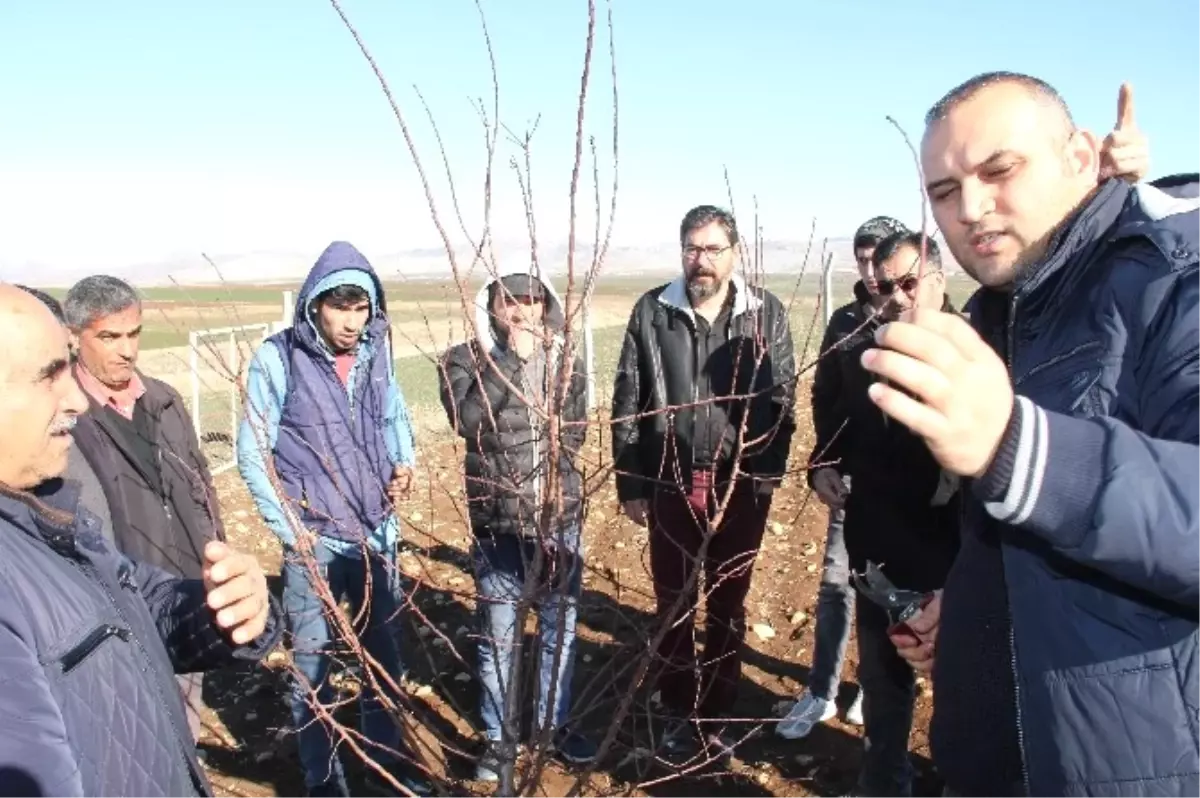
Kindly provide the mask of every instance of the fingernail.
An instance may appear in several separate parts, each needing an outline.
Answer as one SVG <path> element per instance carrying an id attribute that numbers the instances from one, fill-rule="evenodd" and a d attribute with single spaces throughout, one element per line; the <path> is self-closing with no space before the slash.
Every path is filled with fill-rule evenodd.
<path id="1" fill-rule="evenodd" d="M 878 401 L 882 395 L 885 387 L 879 383 L 874 383 L 869 386 L 867 393 L 869 397 L 874 401 Z"/>
<path id="2" fill-rule="evenodd" d="M 227 611 L 224 611 L 218 614 L 218 623 L 222 626 L 229 626 L 233 621 L 233 616 L 231 612 Z"/>
<path id="3" fill-rule="evenodd" d="M 867 349 L 862 355 L 860 359 L 861 363 L 864 367 L 869 367 L 876 359 L 878 350 L 874 349 Z"/>

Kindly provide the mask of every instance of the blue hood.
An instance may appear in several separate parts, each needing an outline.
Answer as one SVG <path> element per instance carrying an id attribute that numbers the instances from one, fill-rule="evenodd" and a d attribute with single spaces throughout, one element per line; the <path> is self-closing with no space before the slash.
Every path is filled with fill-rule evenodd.
<path id="1" fill-rule="evenodd" d="M 356 285 L 367 292 L 371 302 L 371 318 L 364 331 L 367 336 L 374 337 L 386 331 L 388 326 L 385 290 L 377 274 L 365 256 L 348 242 L 335 241 L 324 250 L 308 274 L 296 298 L 293 319 L 293 326 L 301 341 L 308 345 L 324 349 L 309 312 L 312 301 L 323 292 L 341 285 Z"/>

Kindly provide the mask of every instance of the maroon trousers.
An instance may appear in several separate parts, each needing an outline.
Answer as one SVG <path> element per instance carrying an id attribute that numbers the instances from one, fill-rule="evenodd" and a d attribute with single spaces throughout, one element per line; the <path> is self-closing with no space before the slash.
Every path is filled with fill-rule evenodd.
<path id="1" fill-rule="evenodd" d="M 658 621 L 670 625 L 658 648 L 658 688 L 667 710 L 676 717 L 718 718 L 729 714 L 735 704 L 746 627 L 744 606 L 771 503 L 770 494 L 756 494 L 752 481 L 739 481 L 702 561 L 697 556 L 709 528 L 716 497 L 724 495 L 724 485 L 712 489 L 709 474 L 699 474 L 689 493 L 660 489 L 650 503 L 650 564 L 658 610 Z M 704 653 L 698 663 L 695 641 L 696 616 L 699 590 L 704 590 L 706 615 Z M 698 568 L 700 578 L 692 578 Z"/>

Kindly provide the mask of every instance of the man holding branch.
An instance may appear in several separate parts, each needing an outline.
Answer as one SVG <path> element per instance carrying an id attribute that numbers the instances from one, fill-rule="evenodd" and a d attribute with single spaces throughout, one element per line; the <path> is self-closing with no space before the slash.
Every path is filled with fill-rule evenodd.
<path id="1" fill-rule="evenodd" d="M 1195 794 L 1200 787 L 1197 608 L 1200 597 L 1200 328 L 1197 175 L 1132 186 L 1106 175 L 1123 170 L 1091 132 L 1077 128 L 1063 99 L 1045 82 L 1026 75 L 990 72 L 952 89 L 928 113 L 921 158 L 935 221 L 960 265 L 983 286 L 968 305 L 971 321 L 923 308 L 879 329 L 863 366 L 885 379 L 870 386 L 870 398 L 887 414 L 919 434 L 941 466 L 967 479 L 961 551 L 941 592 L 893 643 L 914 668 L 932 672 L 937 696 L 930 734 L 933 757 L 951 793 L 1002 795 L 1091 794 Z M 1116 156 L 1135 130 L 1131 89 L 1121 90 L 1118 129 L 1106 144 Z"/>

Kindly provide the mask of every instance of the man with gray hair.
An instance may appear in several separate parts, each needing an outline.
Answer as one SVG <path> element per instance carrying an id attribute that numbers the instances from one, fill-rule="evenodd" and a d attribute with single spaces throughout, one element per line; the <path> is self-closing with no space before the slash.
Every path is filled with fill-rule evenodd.
<path id="1" fill-rule="evenodd" d="M 84 278 L 69 290 L 63 307 L 75 354 L 74 374 L 89 401 L 89 412 L 81 416 L 75 432 L 76 445 L 98 475 L 110 509 L 115 545 L 121 552 L 184 578 L 200 578 L 203 572 L 205 544 L 225 539 L 210 471 L 194 431 L 193 422 L 180 394 L 169 385 L 136 370 L 142 324 L 142 302 L 133 288 L 116 277 L 98 275 Z M 198 737 L 201 727 L 201 673 L 180 675 L 192 737 Z"/>

